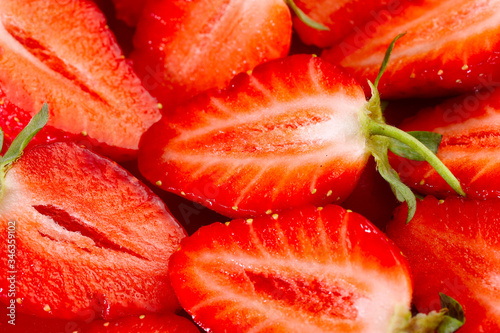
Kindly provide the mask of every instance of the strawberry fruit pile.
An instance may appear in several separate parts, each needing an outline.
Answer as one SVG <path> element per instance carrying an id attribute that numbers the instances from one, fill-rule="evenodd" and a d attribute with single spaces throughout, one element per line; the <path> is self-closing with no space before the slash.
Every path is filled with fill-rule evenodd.
<path id="1" fill-rule="evenodd" d="M 23 1 L 5 0 L 0 5 L 0 304 L 5 311 L 0 322 L 0 332 L 374 332 L 496 332 L 500 330 L 500 190 L 499 176 L 500 98 L 500 0 L 396 0 L 340 1 L 266 0 L 244 1 L 218 0 L 37 0 Z"/>

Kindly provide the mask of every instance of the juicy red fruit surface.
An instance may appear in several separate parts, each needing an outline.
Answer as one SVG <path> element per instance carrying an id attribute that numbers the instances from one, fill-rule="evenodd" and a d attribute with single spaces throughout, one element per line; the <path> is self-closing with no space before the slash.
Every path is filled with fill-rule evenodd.
<path id="1" fill-rule="evenodd" d="M 442 202 L 431 196 L 418 203 L 416 215 L 409 225 L 405 225 L 406 209 L 403 204 L 395 213 L 394 219 L 388 226 L 388 234 L 396 243 L 408 258 L 414 279 L 414 302 L 420 312 L 424 312 L 441 309 L 438 294 L 442 292 L 456 299 L 464 307 L 466 322 L 459 332 L 498 332 L 500 328 L 500 281 L 499 277 L 500 261 L 500 200 L 476 201 L 455 198 L 449 198 Z"/>
<path id="2" fill-rule="evenodd" d="M 330 65 L 313 56 L 299 55 L 266 63 L 256 68 L 251 75 L 243 74 L 235 78 L 227 89 L 221 91 L 213 90 L 201 95 L 166 115 L 145 134 L 140 145 L 139 170 L 152 183 L 206 206 L 226 216 L 243 217 L 262 215 L 270 211 L 274 212 L 311 203 L 317 205 L 345 199 L 355 186 L 369 155 L 359 121 L 358 116 L 366 102 L 363 92 L 359 85 L 339 68 Z"/>
<path id="3" fill-rule="evenodd" d="M 182 305 L 204 329 L 214 332 L 243 331 L 306 332 L 334 331 L 351 332 L 379 332 L 387 330 L 388 323 L 397 305 L 408 307 L 411 296 L 411 280 L 406 262 L 392 242 L 360 215 L 348 212 L 337 206 L 328 206 L 323 209 L 308 207 L 271 217 L 257 218 L 253 220 L 235 220 L 226 225 L 217 223 L 204 227 L 181 243 L 181 249 L 172 256 L 169 270 L 173 286 Z"/>
<path id="4" fill-rule="evenodd" d="M 81 320 L 86 320 L 91 314 L 96 318 L 113 318 L 121 316 L 176 309 L 178 305 L 166 272 L 170 255 L 177 247 L 185 233 L 157 196 L 113 162 L 98 156 L 73 144 L 56 143 L 35 147 L 24 154 L 7 173 L 0 205 L 0 228 L 2 241 L 0 296 L 4 304 L 9 301 L 7 275 L 8 268 L 7 227 L 15 222 L 16 258 L 15 262 L 17 311 L 48 317 Z"/>
<path id="5" fill-rule="evenodd" d="M 193 1 L 177 0 L 172 1 L 152 0 L 147 3 L 138 25 L 134 41 L 136 49 L 132 55 L 134 66 L 145 87 L 168 109 L 209 88 L 222 88 L 238 73 L 245 72 L 266 61 L 286 56 L 289 50 L 292 31 L 291 14 L 283 0 L 236 1 L 232 0 L 197 0 Z"/>
<path id="6" fill-rule="evenodd" d="M 0 46 L 2 50 L 2 56 L 0 60 L 0 88 L 9 102 L 33 115 L 40 110 L 43 103 L 48 103 L 50 114 L 49 126 L 76 136 L 82 134 L 92 139 L 99 152 L 117 159 L 131 159 L 137 152 L 139 138 L 145 130 L 161 117 L 156 102 L 147 92 L 123 55 L 103 15 L 93 2 L 85 0 L 65 1 L 3 1 L 0 5 Z M 30 18 L 21 13 L 31 13 Z M 68 38 L 67 34 L 71 34 L 72 38 Z"/>
<path id="7" fill-rule="evenodd" d="M 399 40 L 392 54 L 389 66 L 380 82 L 379 89 L 382 98 L 421 97 L 451 95 L 463 92 L 469 92 L 484 86 L 487 82 L 500 80 L 500 29 L 499 25 L 500 1 L 496 0 L 481 1 L 455 0 L 424 0 L 406 7 L 403 12 L 392 15 L 382 23 L 365 30 L 354 32 L 322 55 L 324 59 L 343 66 L 365 85 L 366 91 L 370 91 L 365 79 L 374 81 L 387 48 L 396 35 L 407 32 L 405 36 Z"/>

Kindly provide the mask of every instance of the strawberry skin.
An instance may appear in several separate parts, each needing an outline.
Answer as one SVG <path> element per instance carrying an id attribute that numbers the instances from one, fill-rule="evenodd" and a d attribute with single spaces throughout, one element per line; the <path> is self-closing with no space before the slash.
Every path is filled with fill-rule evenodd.
<path id="1" fill-rule="evenodd" d="M 411 299 L 412 286 L 406 261 L 395 246 L 386 236 L 360 215 L 349 212 L 338 206 L 330 205 L 323 209 L 309 206 L 272 217 L 268 216 L 249 220 L 235 220 L 227 224 L 216 223 L 200 229 L 197 233 L 181 242 L 181 249 L 172 256 L 169 268 L 172 284 L 181 304 L 201 327 L 211 332 L 386 332 L 396 306 L 408 307 Z"/>
<path id="2" fill-rule="evenodd" d="M 389 66 L 380 82 L 379 91 L 383 98 L 396 98 L 447 95 L 472 91 L 483 85 L 484 77 L 491 77 L 494 81 L 500 78 L 500 0 L 481 1 L 453 0 L 426 0 L 406 8 L 404 12 L 360 32 L 355 32 L 322 55 L 327 61 L 344 66 L 362 83 L 368 91 L 367 78 L 373 82 L 376 77 L 386 49 L 396 35 L 406 32 L 405 36 L 399 40 L 392 54 Z"/>
<path id="3" fill-rule="evenodd" d="M 12 167 L 7 174 L 0 204 L 1 275 L 0 290 L 1 301 L 5 303 L 9 301 L 7 280 L 8 272 L 16 270 L 16 298 L 21 299 L 16 311 L 57 318 L 86 320 L 92 312 L 95 317 L 108 319 L 117 317 L 178 308 L 178 303 L 169 282 L 167 268 L 170 255 L 178 246 L 185 233 L 168 211 L 164 204 L 146 187 L 113 162 L 71 143 L 55 143 L 48 145 L 39 145 L 26 152 Z M 15 269 L 8 261 L 7 230 L 15 221 Z"/>
<path id="4" fill-rule="evenodd" d="M 150 0 L 146 7 L 137 28 L 134 43 L 136 49 L 132 55 L 134 66 L 142 79 L 145 87 L 166 107 L 170 108 L 209 88 L 223 88 L 236 74 L 250 70 L 262 62 L 286 56 L 290 46 L 292 30 L 292 24 L 290 11 L 283 0 L 264 0 L 246 1 L 224 0 L 197 0 L 193 1 L 179 0 L 164 1 L 160 0 Z"/>
<path id="5" fill-rule="evenodd" d="M 476 198 L 489 198 L 500 197 L 500 144 L 498 140 L 500 124 L 500 89 L 495 89 L 491 87 L 482 91 L 448 100 L 434 108 L 428 108 L 421 111 L 401 124 L 401 128 L 406 131 L 432 131 L 442 134 L 443 138 L 437 155 L 458 179 L 467 195 Z M 441 197 L 452 194 L 452 190 L 426 162 L 417 162 L 395 158 L 390 162 L 398 172 L 404 182 L 421 193 L 435 195 Z"/>
<path id="6" fill-rule="evenodd" d="M 295 0 L 295 4 L 307 15 L 316 22 L 320 23 L 329 28 L 329 31 L 320 31 L 307 25 L 296 16 L 293 19 L 293 24 L 296 31 L 302 40 L 307 44 L 312 44 L 324 48 L 333 46 L 340 41 L 347 35 L 353 31 L 361 31 L 367 28 L 367 26 L 377 20 L 385 20 L 387 15 L 391 13 L 399 13 L 408 5 L 410 0 L 371 0 L 367 1 L 351 0 L 340 1 L 336 0 Z"/>
<path id="7" fill-rule="evenodd" d="M 393 221 L 389 224 L 387 232 L 390 238 L 394 240 L 408 258 L 414 279 L 414 296 L 413 300 L 419 311 L 424 312 L 441 309 L 438 294 L 442 292 L 456 299 L 464 307 L 466 322 L 459 332 L 500 332 L 500 294 L 499 290 L 500 252 L 500 200 L 470 201 L 458 198 L 449 198 L 441 202 L 433 197 L 427 197 L 419 202 L 416 214 L 411 224 L 405 225 L 406 208 L 403 204 L 395 213 Z"/>
<path id="8" fill-rule="evenodd" d="M 177 108 L 150 129 L 140 142 L 139 169 L 148 180 L 164 189 L 186 197 L 226 216 L 237 217 L 256 216 L 300 206 L 310 203 L 317 205 L 345 199 L 355 186 L 369 155 L 358 118 L 359 114 L 366 102 L 362 89 L 340 69 L 311 56 L 298 55 L 260 65 L 254 70 L 252 75 L 242 74 L 235 78 L 226 90 L 212 90 Z"/>
<path id="9" fill-rule="evenodd" d="M 85 0 L 61 1 L 34 0 L 30 1 L 7 0 L 0 3 L 0 46 L 2 50 L 2 57 L 0 63 L 0 88 L 9 102 L 33 115 L 39 110 L 44 102 L 49 103 L 50 115 L 50 126 L 70 134 L 88 136 L 99 152 L 117 159 L 128 159 L 136 156 L 140 135 L 161 117 L 156 102 L 144 88 L 128 62 L 124 58 L 112 33 L 107 26 L 105 18 L 93 2 Z M 29 17 L 21 13 L 32 13 Z"/>

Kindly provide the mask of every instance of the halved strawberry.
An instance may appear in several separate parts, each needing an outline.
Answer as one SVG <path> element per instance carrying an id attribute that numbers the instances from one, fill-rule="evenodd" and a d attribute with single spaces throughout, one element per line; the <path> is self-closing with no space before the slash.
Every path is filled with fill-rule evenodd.
<path id="1" fill-rule="evenodd" d="M 134 66 L 142 79 L 144 85 L 166 107 L 170 108 L 209 88 L 223 88 L 237 73 L 249 71 L 262 62 L 286 56 L 289 50 L 292 31 L 291 13 L 283 0 L 232 1 L 228 0 L 197 0 L 193 1 L 177 0 L 166 1 L 160 0 L 150 0 L 138 25 L 134 43 L 137 49 L 132 55 Z"/>
<path id="2" fill-rule="evenodd" d="M 340 1 L 336 0 L 294 0 L 295 4 L 307 15 L 314 21 L 322 24 L 330 30 L 319 30 L 306 24 L 296 15 L 293 20 L 294 27 L 302 40 L 307 44 L 312 44 L 323 48 L 333 46 L 347 35 L 354 31 L 359 32 L 378 22 L 384 22 L 388 16 L 401 13 L 411 0 L 371 0 L 367 1 L 349 0 Z"/>
<path id="3" fill-rule="evenodd" d="M 0 46 L 2 53 L 0 64 L 0 88 L 9 102 L 33 115 L 45 101 L 50 105 L 51 119 L 49 125 L 72 135 L 87 135 L 95 148 L 100 152 L 118 159 L 132 158 L 136 153 L 139 139 L 143 132 L 159 119 L 160 114 L 155 101 L 142 86 L 141 82 L 123 56 L 102 14 L 93 2 L 85 0 L 65 1 L 51 1 L 39 0 L 27 1 L 8 0 L 0 2 Z"/>
<path id="4" fill-rule="evenodd" d="M 234 79 L 226 90 L 213 90 L 199 96 L 173 110 L 145 134 L 140 144 L 139 167 L 144 176 L 154 184 L 207 206 L 226 216 L 235 217 L 258 216 L 309 204 L 320 205 L 345 199 L 353 189 L 371 153 L 375 156 L 382 176 L 391 183 L 400 200 L 406 200 L 412 205 L 414 197 L 410 190 L 400 183 L 396 173 L 388 165 L 386 150 L 394 143 L 388 136 L 407 142 L 415 149 L 426 149 L 414 138 L 384 123 L 377 93 L 368 103 L 360 86 L 341 69 L 312 56 L 297 55 L 258 66 L 251 75 L 242 74 Z M 434 156 L 434 165 L 439 162 L 431 152 L 427 150 L 426 156 Z"/>
<path id="5" fill-rule="evenodd" d="M 167 268 L 170 255 L 178 246 L 185 233 L 171 215 L 163 203 L 146 187 L 113 162 L 71 143 L 56 143 L 48 145 L 40 145 L 28 151 L 10 167 L 0 163 L 0 252 L 0 300 L 8 306 L 14 299 L 16 311 L 58 318 L 86 320 L 91 314 L 95 318 L 110 318 L 178 308 L 178 303 L 169 282 Z"/>
<path id="6" fill-rule="evenodd" d="M 394 220 L 388 226 L 388 234 L 396 243 L 408 258 L 414 279 L 415 287 L 413 300 L 419 311 L 438 310 L 439 306 L 438 292 L 446 293 L 461 303 L 465 311 L 466 321 L 460 332 L 500 332 L 500 201 L 470 201 L 457 198 L 449 198 L 441 202 L 431 196 L 419 201 L 415 217 L 409 225 L 405 224 L 406 214 L 404 205 L 395 212 Z"/>
<path id="7" fill-rule="evenodd" d="M 368 79 L 372 80 L 377 76 L 378 68 L 386 49 L 396 35 L 407 32 L 394 51 L 390 67 L 380 83 L 380 94 L 385 98 L 396 98 L 414 96 L 429 96 L 446 95 L 472 91 L 482 85 L 482 76 L 490 76 L 495 80 L 500 79 L 500 4 L 499 0 L 480 1 L 456 0 L 425 0 L 415 5 L 409 6 L 402 13 L 380 23 L 375 20 L 371 26 L 362 31 L 355 32 L 331 49 L 323 54 L 324 59 L 343 66 L 363 83 Z"/>
<path id="8" fill-rule="evenodd" d="M 299 55 L 261 65 L 251 75 L 243 74 L 234 79 L 226 91 L 212 90 L 175 109 L 147 132 L 141 142 L 139 165 L 141 172 L 154 184 L 207 206 L 227 216 L 242 217 L 261 215 L 303 205 L 309 202 L 317 205 L 345 199 L 352 190 L 368 159 L 369 154 L 357 115 L 366 103 L 363 91 L 353 80 L 342 71 L 312 56 Z"/>
<path id="9" fill-rule="evenodd" d="M 421 111 L 401 124 L 402 129 L 408 131 L 432 131 L 444 135 L 437 155 L 459 180 L 468 196 L 479 198 L 487 198 L 500 197 L 500 89 L 489 88 L 475 93 L 451 99 L 433 108 L 428 108 Z M 435 172 L 427 163 L 395 159 L 391 161 L 405 183 L 422 193 L 436 195 L 441 197 L 451 194 L 452 190 Z"/>
<path id="10" fill-rule="evenodd" d="M 89 328 L 84 331 L 86 333 L 167 333 L 199 333 L 200 331 L 192 322 L 187 319 L 174 314 L 154 315 L 147 314 L 139 316 L 123 318 L 111 322 L 103 321 L 95 321 Z"/>
<path id="11" fill-rule="evenodd" d="M 360 215 L 349 212 L 338 206 L 331 205 L 321 209 L 310 206 L 275 216 L 264 217 L 251 220 L 236 220 L 225 224 L 217 223 L 200 229 L 197 233 L 181 242 L 181 249 L 172 256 L 169 270 L 172 283 L 181 304 L 201 327 L 211 332 L 378 332 L 388 332 L 389 323 L 399 307 L 407 308 L 410 303 L 412 286 L 406 260 L 388 238 Z"/>

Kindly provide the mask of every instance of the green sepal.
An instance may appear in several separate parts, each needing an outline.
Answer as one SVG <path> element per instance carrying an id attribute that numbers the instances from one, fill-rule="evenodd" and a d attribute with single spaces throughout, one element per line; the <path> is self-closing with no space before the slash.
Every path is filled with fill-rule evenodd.
<path id="1" fill-rule="evenodd" d="M 399 202 L 406 202 L 407 206 L 408 206 L 407 223 L 414 217 L 417 205 L 416 198 L 411 189 L 401 181 L 398 174 L 391 166 L 389 162 L 387 152 L 390 142 L 390 138 L 381 136 L 372 137 L 370 150 L 375 160 L 377 167 L 377 169 L 380 174 L 389 184 L 393 193 Z"/>
<path id="2" fill-rule="evenodd" d="M 463 310 L 460 304 L 450 297 L 440 293 L 442 309 L 439 311 L 432 311 L 427 314 L 422 314 L 420 313 L 412 317 L 411 312 L 406 308 L 402 306 L 397 306 L 389 324 L 389 328 L 388 332 L 393 333 L 455 333 L 465 322 L 465 318 Z"/>
<path id="3" fill-rule="evenodd" d="M 382 64 L 377 77 L 374 83 L 374 85 L 377 89 L 380 80 L 386 69 L 388 65 L 390 58 L 391 55 L 397 41 L 398 40 L 405 35 L 406 35 L 406 32 L 396 36 L 391 43 L 386 51 Z"/>
<path id="4" fill-rule="evenodd" d="M 442 293 L 439 293 L 440 296 L 441 306 L 445 311 L 445 314 L 443 320 L 440 325 L 437 329 L 437 333 L 451 333 L 455 332 L 465 324 L 465 314 L 463 309 L 461 305 L 454 299 Z"/>
<path id="5" fill-rule="evenodd" d="M 47 124 L 49 115 L 48 105 L 45 102 L 42 108 L 31 120 L 28 124 L 16 137 L 3 157 L 0 157 L 0 199 L 3 195 L 5 177 L 9 168 L 22 154 L 24 150 L 33 137 Z M 2 144 L 3 142 L 3 131 L 2 133 Z"/>
<path id="6" fill-rule="evenodd" d="M 0 158 L 0 165 L 5 165 L 11 163 L 21 156 L 23 151 L 31 140 L 47 123 L 49 114 L 48 106 L 45 102 L 42 109 L 32 118 L 28 124 L 16 137 L 13 141 L 9 148 L 2 158 Z"/>
<path id="7" fill-rule="evenodd" d="M 312 19 L 299 8 L 297 6 L 294 2 L 294 0 L 285 0 L 285 2 L 295 14 L 303 23 L 312 28 L 321 31 L 329 31 L 330 29 L 324 25 L 320 23 L 315 21 Z"/>
<path id="8" fill-rule="evenodd" d="M 431 151 L 435 154 L 437 154 L 440 144 L 442 140 L 442 135 L 438 133 L 423 131 L 414 131 L 410 132 L 406 132 L 418 140 Z M 416 151 L 398 140 L 391 138 L 389 148 L 390 151 L 397 155 L 411 160 L 418 161 L 425 161 L 424 157 Z"/>

